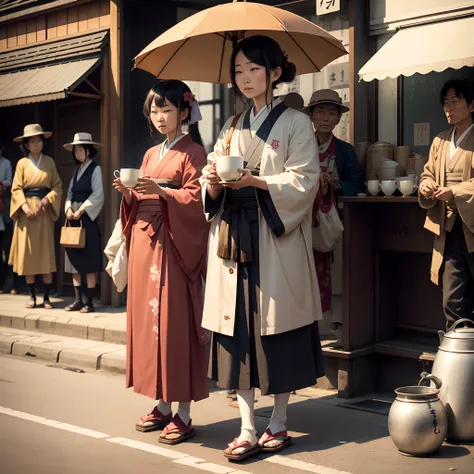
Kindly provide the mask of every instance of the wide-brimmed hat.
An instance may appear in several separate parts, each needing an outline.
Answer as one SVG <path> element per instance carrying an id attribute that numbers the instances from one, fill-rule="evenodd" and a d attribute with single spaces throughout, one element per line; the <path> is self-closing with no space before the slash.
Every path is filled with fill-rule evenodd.
<path id="1" fill-rule="evenodd" d="M 339 107 L 341 113 L 345 113 L 349 111 L 349 107 L 348 107 L 342 103 L 342 99 L 336 91 L 329 89 L 322 89 L 313 93 L 309 102 L 307 106 L 302 109 L 303 112 L 310 113 L 313 107 L 317 105 L 324 104 L 330 104 L 335 105 Z"/>
<path id="2" fill-rule="evenodd" d="M 22 142 L 24 138 L 29 138 L 35 136 L 43 135 L 46 139 L 51 137 L 52 136 L 52 132 L 48 131 L 44 131 L 41 125 L 39 124 L 29 124 L 24 127 L 24 132 L 22 136 L 16 137 L 13 141 L 17 143 Z"/>
<path id="3" fill-rule="evenodd" d="M 65 144 L 63 146 L 66 150 L 71 151 L 72 151 L 74 146 L 77 145 L 91 145 L 95 147 L 95 148 L 99 148 L 103 145 L 101 143 L 95 142 L 92 139 L 92 135 L 89 133 L 83 132 L 79 132 L 74 135 L 74 137 L 73 142 Z"/>

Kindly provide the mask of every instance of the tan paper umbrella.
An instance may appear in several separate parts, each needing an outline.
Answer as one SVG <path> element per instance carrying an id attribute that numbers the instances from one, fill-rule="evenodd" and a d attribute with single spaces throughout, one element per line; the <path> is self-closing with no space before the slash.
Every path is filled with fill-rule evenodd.
<path id="1" fill-rule="evenodd" d="M 317 72 L 323 67 L 337 58 L 347 53 L 341 42 L 326 31 L 313 23 L 297 15 L 282 9 L 257 3 L 235 1 L 223 4 L 199 12 L 179 23 L 155 39 L 135 59 L 135 67 L 145 70 L 162 79 L 175 79 L 219 83 L 229 83 L 229 62 L 234 42 L 252 35 L 265 35 L 275 39 L 286 53 L 290 61 L 295 63 L 298 74 Z"/>

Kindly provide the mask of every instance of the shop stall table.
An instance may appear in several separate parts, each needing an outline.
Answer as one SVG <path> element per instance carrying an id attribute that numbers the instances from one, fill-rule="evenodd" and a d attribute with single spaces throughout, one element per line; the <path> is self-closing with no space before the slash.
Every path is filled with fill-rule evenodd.
<path id="1" fill-rule="evenodd" d="M 341 351 L 323 343 L 328 368 L 336 370 L 332 377 L 341 397 L 352 397 L 375 391 L 390 391 L 397 387 L 417 383 L 421 371 L 430 369 L 437 348 L 438 338 L 437 331 L 444 328 L 441 288 L 430 282 L 430 269 L 433 235 L 422 227 L 427 213 L 420 207 L 416 196 L 371 196 L 361 197 L 340 197 L 339 204 L 342 209 L 344 227 L 343 258 L 343 346 Z"/>

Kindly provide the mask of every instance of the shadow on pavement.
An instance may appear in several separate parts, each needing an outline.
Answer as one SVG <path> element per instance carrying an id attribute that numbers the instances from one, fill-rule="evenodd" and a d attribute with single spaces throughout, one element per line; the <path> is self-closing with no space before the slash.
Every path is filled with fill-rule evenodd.
<path id="1" fill-rule="evenodd" d="M 293 444 L 284 453 L 289 455 L 301 452 L 320 451 L 350 443 L 360 444 L 389 436 L 387 425 L 387 417 L 367 412 L 346 409 L 329 402 L 332 397 L 305 400 L 291 403 L 288 409 L 288 427 L 293 438 Z M 240 433 L 240 420 L 239 411 L 235 408 L 235 418 L 217 423 L 198 427 L 199 435 L 195 442 L 209 448 L 222 450 Z M 272 412 L 272 406 L 256 408 L 255 418 L 258 434 L 262 434 L 266 428 Z"/>
<path id="2" fill-rule="evenodd" d="M 444 444 L 440 449 L 436 456 L 437 458 L 452 459 L 459 458 L 471 455 L 470 451 L 465 447 L 461 446 L 457 446 L 446 444 Z"/>

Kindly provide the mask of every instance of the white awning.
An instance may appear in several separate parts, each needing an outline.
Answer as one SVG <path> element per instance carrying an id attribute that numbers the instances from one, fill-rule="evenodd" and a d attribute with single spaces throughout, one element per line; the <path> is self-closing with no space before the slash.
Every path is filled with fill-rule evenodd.
<path id="1" fill-rule="evenodd" d="M 466 66 L 474 66 L 474 42 L 473 38 L 474 26 L 474 17 L 468 17 L 443 22 L 421 25 L 399 30 L 359 71 L 359 78 L 365 81 L 380 80 L 390 77 L 394 78 L 400 75 L 410 76 L 416 73 L 425 74 L 433 71 L 440 72 L 448 68 L 459 69 Z"/>

